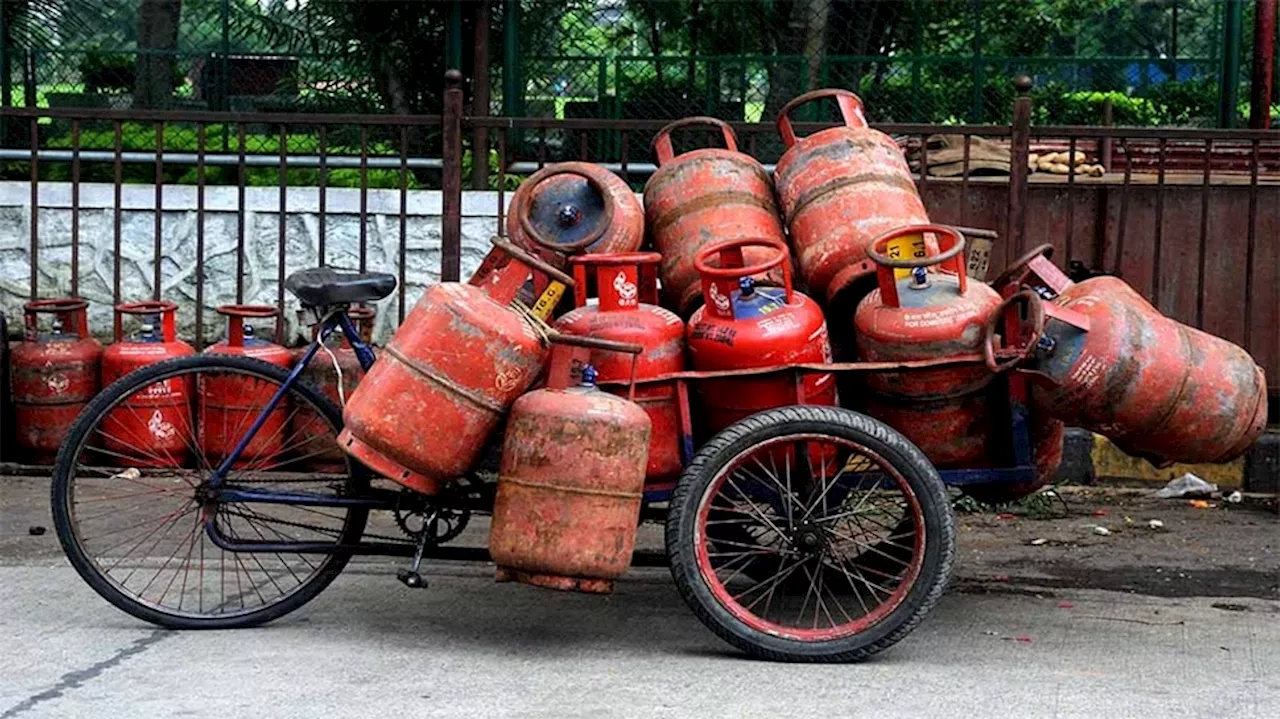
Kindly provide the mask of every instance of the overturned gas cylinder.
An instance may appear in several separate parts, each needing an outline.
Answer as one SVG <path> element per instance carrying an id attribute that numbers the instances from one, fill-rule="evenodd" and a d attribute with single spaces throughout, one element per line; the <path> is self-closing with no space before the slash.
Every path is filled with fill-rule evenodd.
<path id="1" fill-rule="evenodd" d="M 430 495 L 472 467 L 510 406 L 539 376 L 548 352 L 531 319 L 508 306 L 535 268 L 551 273 L 572 287 L 572 279 L 506 242 L 495 238 L 493 242 L 508 254 L 508 263 L 473 280 L 476 284 L 442 283 L 428 288 L 350 398 L 343 413 L 345 426 L 337 441 L 346 452 L 384 476 L 417 491 Z"/>
<path id="2" fill-rule="evenodd" d="M 507 234 L 516 245 L 560 266 L 566 256 L 583 253 L 630 252 L 638 249 L 644 240 L 644 214 L 635 194 L 620 177 L 600 165 L 584 162 L 566 162 L 546 166 L 526 179 L 513 194 L 506 221 Z"/>
<path id="3" fill-rule="evenodd" d="M 526 393 L 512 407 L 504 438 L 502 460 L 488 546 L 500 581 L 517 581 L 553 589 L 607 594 L 630 566 L 640 513 L 651 425 L 648 415 L 637 404 L 595 388 L 595 370 L 588 365 L 582 368 L 580 385 L 567 386 L 570 362 L 554 359 L 547 388 Z"/>
<path id="4" fill-rule="evenodd" d="M 1032 327 L 1029 338 L 1005 339 L 1009 344 L 1021 346 L 1027 358 L 1023 363 L 1038 378 L 1031 395 L 1032 409 L 1106 436 L 1127 454 L 1142 457 L 1159 466 L 1175 462 L 1208 463 L 1229 461 L 1243 453 L 1261 434 L 1267 417 L 1265 374 L 1244 348 L 1166 317 L 1128 285 L 1114 276 L 1097 276 L 1075 284 L 1045 256 L 1052 249 L 1045 244 L 1017 262 L 995 282 L 1009 294 L 1022 285 L 1028 288 L 1010 295 L 1003 306 L 1027 305 Z M 987 334 L 988 364 L 994 364 L 994 321 Z"/>

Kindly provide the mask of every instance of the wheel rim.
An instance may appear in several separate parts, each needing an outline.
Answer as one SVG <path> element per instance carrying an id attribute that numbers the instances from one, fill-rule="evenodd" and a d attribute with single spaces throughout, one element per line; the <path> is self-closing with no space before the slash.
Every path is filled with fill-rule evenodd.
<path id="1" fill-rule="evenodd" d="M 890 463 L 857 442 L 830 435 L 799 433 L 771 439 L 740 452 L 713 478 L 702 495 L 695 522 L 695 559 L 700 576 L 719 604 L 748 628 L 781 638 L 807 642 L 829 641 L 865 632 L 884 620 L 903 602 L 921 573 L 926 537 L 923 508 L 905 478 Z M 725 539 L 717 525 L 741 525 L 754 540 Z"/>
<path id="2" fill-rule="evenodd" d="M 228 408 L 203 390 L 232 382 L 240 400 L 269 396 L 280 386 L 275 378 L 242 368 L 221 366 L 178 369 L 158 376 L 118 398 L 92 421 L 69 460 L 65 506 L 70 539 L 89 569 L 130 601 L 169 616 L 193 619 L 230 619 L 258 612 L 293 597 L 325 573 L 339 555 L 224 551 L 212 543 L 205 526 L 211 518 L 222 535 L 233 540 L 347 542 L 349 533 L 358 532 L 364 516 L 347 509 L 209 501 L 206 482 L 235 437 L 244 436 L 257 413 Z M 225 488 L 264 488 L 332 495 L 351 492 L 350 464 L 344 473 L 318 474 L 308 471 L 309 463 L 324 459 L 338 432 L 316 404 L 299 392 L 291 391 L 251 444 L 247 456 L 228 473 Z M 166 382 L 171 396 L 175 387 L 185 387 L 186 398 L 160 408 L 153 402 Z"/>

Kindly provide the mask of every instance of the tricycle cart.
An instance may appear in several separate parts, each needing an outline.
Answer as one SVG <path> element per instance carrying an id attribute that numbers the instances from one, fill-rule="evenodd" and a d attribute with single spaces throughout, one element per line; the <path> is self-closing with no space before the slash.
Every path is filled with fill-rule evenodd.
<path id="1" fill-rule="evenodd" d="M 327 361 L 326 339 L 340 331 L 366 371 L 375 360 L 347 313 L 351 304 L 381 300 L 394 289 L 394 278 L 379 274 L 345 274 L 319 268 L 294 274 L 287 284 L 319 332 L 291 370 L 243 355 L 209 355 L 175 358 L 135 371 L 112 384 L 87 407 L 61 448 L 53 475 L 52 504 L 58 536 L 74 568 L 103 598 L 138 618 L 172 628 L 228 628 L 263 624 L 298 608 L 326 588 L 353 555 L 387 555 L 413 558 L 399 576 L 408 586 L 426 586 L 417 566 L 424 559 L 474 557 L 445 543 L 461 534 L 473 514 L 490 512 L 494 496 L 493 452 L 437 495 L 425 496 L 376 477 L 355 461 L 317 473 L 315 457 L 329 457 L 343 423 L 339 405 L 299 378 L 309 361 Z M 905 637 L 937 601 L 948 582 L 955 552 L 954 520 L 946 488 L 1035 481 L 1024 389 L 1019 374 L 1004 371 L 1006 439 L 995 467 L 938 472 L 917 447 L 888 425 L 847 408 L 804 404 L 805 375 L 893 370 L 904 372 L 955 364 L 998 365 L 1014 354 L 998 348 L 989 353 L 890 363 L 807 363 L 717 372 L 678 372 L 655 379 L 677 383 L 685 466 L 676 483 L 646 487 L 641 518 L 665 522 L 666 558 L 679 591 L 699 618 L 718 635 L 747 653 L 776 660 L 845 661 L 865 658 Z M 798 404 L 759 412 L 705 438 L 695 432 L 689 397 L 706 381 L 749 375 L 794 376 Z M 209 387 L 215 383 L 268 399 L 261 412 L 238 414 L 237 447 L 215 452 L 203 442 Z M 187 397 L 185 409 L 159 425 L 151 421 L 157 397 Z M 241 456 L 259 432 L 272 432 L 270 451 Z M 146 431 L 181 438 L 183 451 L 146 440 Z"/>

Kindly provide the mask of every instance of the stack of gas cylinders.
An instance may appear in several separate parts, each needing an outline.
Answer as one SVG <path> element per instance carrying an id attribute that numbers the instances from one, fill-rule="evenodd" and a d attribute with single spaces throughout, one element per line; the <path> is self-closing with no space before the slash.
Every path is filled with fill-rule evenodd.
<path id="1" fill-rule="evenodd" d="M 489 546 L 501 580 L 601 593 L 629 566 L 642 495 L 672 486 L 697 444 L 740 419 L 769 408 L 798 404 L 837 404 L 867 412 L 903 432 L 941 469 L 1025 468 L 1026 482 L 970 485 L 967 491 L 994 503 L 1026 495 L 1049 481 L 1061 461 L 1064 421 L 1105 434 L 1124 448 L 1159 463 L 1227 460 L 1256 439 L 1266 418 L 1263 373 L 1241 348 L 1165 318 L 1117 278 L 1101 277 L 1073 284 L 1043 257 L 1027 257 L 991 285 L 968 276 L 963 232 L 931 222 L 899 145 L 868 125 L 860 99 L 845 90 L 823 90 L 798 97 L 784 108 L 776 124 L 786 149 L 772 174 L 739 147 L 732 127 L 711 117 L 687 118 L 664 127 L 652 141 L 657 169 L 643 190 L 643 206 L 615 173 L 583 161 L 548 165 L 524 181 L 512 197 L 504 235 L 470 281 L 432 286 L 418 303 L 346 406 L 342 448 L 367 465 L 417 491 L 434 494 L 474 466 L 488 440 L 502 439 L 502 456 Z M 789 116 L 798 106 L 826 97 L 837 102 L 841 124 L 798 138 Z M 675 153 L 671 134 L 679 129 L 714 135 L 724 146 Z M 791 372 L 758 371 L 807 365 L 801 381 Z M 850 370 L 857 382 L 837 383 L 835 370 Z"/>
<path id="2" fill-rule="evenodd" d="M 503 443 L 490 545 L 500 578 L 560 589 L 606 592 L 629 565 L 643 496 L 672 486 L 697 445 L 725 427 L 762 410 L 797 404 L 842 405 L 877 417 L 912 439 L 940 469 L 1024 468 L 1030 480 L 967 486 L 978 497 L 1001 502 L 1033 492 L 1052 477 L 1062 456 L 1064 422 L 1106 435 L 1124 450 L 1159 463 L 1225 461 L 1242 453 L 1259 435 L 1267 418 L 1263 372 L 1240 347 L 1164 317 L 1120 279 L 1104 276 L 1073 284 L 1041 252 L 1028 254 L 990 285 L 967 275 L 963 232 L 931 222 L 899 145 L 868 125 L 860 99 L 844 90 L 819 90 L 787 103 L 776 122 L 785 150 L 772 174 L 740 148 L 730 125 L 702 116 L 669 124 L 652 141 L 657 165 L 640 202 L 625 182 L 602 166 L 581 162 L 548 165 L 524 181 L 511 199 L 504 235 L 469 280 L 430 286 L 358 385 L 338 386 L 336 372 L 317 378 L 346 403 L 338 448 L 379 473 L 417 492 L 434 495 L 473 469 L 491 442 Z M 193 352 L 174 337 L 172 305 L 141 303 L 117 307 L 116 343 L 105 351 L 87 334 L 82 301 L 49 301 L 27 305 L 27 340 L 13 351 L 13 388 L 26 448 L 43 456 L 55 451 L 60 432 L 98 387 L 136 366 Z M 237 426 L 267 395 L 210 383 L 200 388 L 168 386 L 122 417 L 115 433 L 123 442 L 172 442 L 172 456 L 187 451 L 165 430 L 192 423 L 190 393 L 206 393 L 201 423 L 207 452 L 224 455 L 235 439 L 219 428 Z M 288 365 L 289 351 L 256 338 L 244 320 L 273 316 L 273 308 L 223 307 L 229 322 L 228 340 L 210 349 Z M 798 137 L 790 116 L 801 104 L 834 99 L 841 123 Z M 675 153 L 672 133 L 688 129 L 716 135 L 723 146 Z M 126 339 L 120 323 L 130 313 L 161 317 Z M 339 453 L 311 457 L 315 470 L 343 462 Z M 250 444 L 243 462 L 272 450 Z M 345 380 L 360 376 L 348 355 Z M 801 381 L 786 368 L 806 365 Z"/>
<path id="3" fill-rule="evenodd" d="M 25 464 L 51 464 L 77 416 L 102 388 L 136 370 L 168 360 L 196 355 L 194 347 L 177 338 L 177 304 L 166 301 L 127 302 L 115 306 L 114 341 L 104 348 L 89 332 L 86 300 L 75 298 L 34 300 L 24 305 L 24 341 L 14 344 L 10 356 L 10 391 L 15 410 L 17 460 Z M 188 467 L 225 458 L 277 390 L 276 383 L 248 380 L 244 376 L 210 373 L 198 383 L 176 378 L 164 379 L 130 395 L 109 413 L 92 442 L 96 460 L 108 466 L 123 464 L 132 467 Z M 271 465 L 289 471 L 346 472 L 346 458 L 333 442 L 331 426 L 308 407 L 291 407 L 286 397 L 240 454 L 236 467 Z M 227 336 L 204 352 L 254 358 L 286 369 L 293 366 L 304 350 L 292 351 L 260 336 L 252 322 L 278 318 L 275 306 L 223 305 L 216 311 L 227 318 Z M 304 377 L 336 402 L 353 392 L 363 373 L 347 340 L 335 331 L 328 352 L 307 364 Z M 373 310 L 357 306 L 349 312 L 357 326 L 367 329 Z M 198 447 L 204 458 L 193 457 L 192 450 Z"/>

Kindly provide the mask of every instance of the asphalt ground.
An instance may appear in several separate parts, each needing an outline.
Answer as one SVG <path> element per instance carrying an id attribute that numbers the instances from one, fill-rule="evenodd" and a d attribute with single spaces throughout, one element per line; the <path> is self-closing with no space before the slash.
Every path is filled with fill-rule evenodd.
<path id="1" fill-rule="evenodd" d="M 353 717 L 395 715 L 427 717 L 1267 717 L 1280 716 L 1280 596 L 1276 592 L 1278 528 L 1274 515 L 1259 511 L 1189 509 L 1183 503 L 1143 505 L 1096 498 L 1073 499 L 1065 516 L 962 514 L 957 579 L 934 613 L 899 645 L 859 665 L 784 665 L 744 659 L 705 629 L 683 604 L 664 568 L 634 569 L 609 597 L 568 594 L 493 582 L 491 564 L 434 563 L 427 568 L 431 588 L 411 591 L 395 581 L 396 560 L 355 561 L 333 585 L 308 606 L 263 628 L 212 632 L 176 632 L 154 628 L 116 610 L 85 585 L 63 559 L 47 518 L 47 481 L 0 479 L 0 717 Z M 1157 534 L 1140 523 L 1160 511 L 1168 528 Z M 1107 590 L 1088 587 L 1091 566 Z M 1107 538 L 1092 533 L 1099 523 L 1114 526 Z"/>

